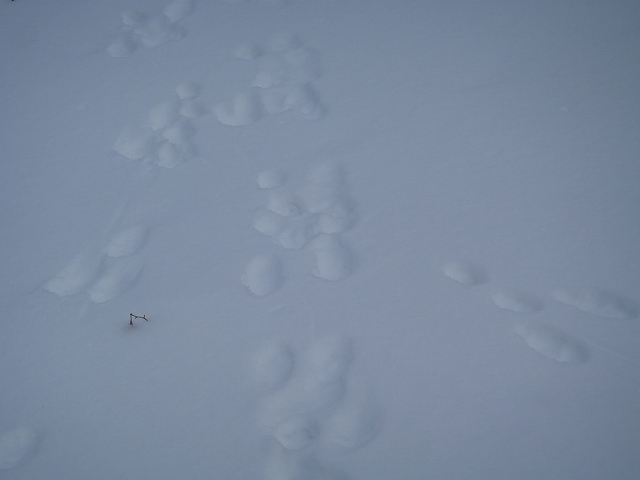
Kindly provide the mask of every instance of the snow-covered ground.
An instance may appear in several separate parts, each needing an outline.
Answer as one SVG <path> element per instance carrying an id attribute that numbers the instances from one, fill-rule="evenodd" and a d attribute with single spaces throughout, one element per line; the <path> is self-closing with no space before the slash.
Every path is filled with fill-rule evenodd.
<path id="1" fill-rule="evenodd" d="M 0 4 L 0 161 L 0 466 L 2 479 L 399 479 L 637 479 L 640 471 L 640 181 L 640 2 L 544 1 L 304 0 L 3 0 Z"/>

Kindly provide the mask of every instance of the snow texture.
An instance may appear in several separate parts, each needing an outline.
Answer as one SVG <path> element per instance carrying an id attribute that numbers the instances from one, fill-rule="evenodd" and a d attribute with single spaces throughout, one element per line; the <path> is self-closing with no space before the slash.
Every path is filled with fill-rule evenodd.
<path id="1" fill-rule="evenodd" d="M 638 304 L 633 300 L 618 295 L 611 292 L 595 289 L 560 289 L 553 292 L 553 297 L 560 302 L 574 307 L 582 311 L 601 317 L 627 319 L 638 317 Z"/>
<path id="2" fill-rule="evenodd" d="M 544 356 L 561 363 L 582 363 L 587 361 L 589 357 L 589 350 L 576 339 L 549 325 L 531 322 L 529 323 L 517 324 L 514 328 L 516 334 L 520 336 L 530 348 Z"/>
<path id="3" fill-rule="evenodd" d="M 26 426 L 20 426 L 5 432 L 0 436 L 0 470 L 11 469 L 16 467 L 28 461 L 31 456 L 35 454 L 38 443 L 38 435 L 34 429 Z"/>
<path id="4" fill-rule="evenodd" d="M 34 2 L 0 1 L 0 59 L 5 90 L 1 104 L 0 247 L 0 468 L 7 479 L 265 478 L 269 480 L 557 479 L 636 479 L 640 458 L 634 450 L 640 425 L 640 328 L 639 197 L 639 2 L 464 2 L 245 0 L 203 0 Z M 147 318 L 129 323 L 130 313 Z"/>
<path id="5" fill-rule="evenodd" d="M 280 263 L 277 257 L 270 255 L 260 255 L 253 258 L 248 264 L 244 273 L 241 278 L 242 283 L 253 293 L 258 296 L 264 296 L 274 292 L 281 286 L 283 280 Z"/>

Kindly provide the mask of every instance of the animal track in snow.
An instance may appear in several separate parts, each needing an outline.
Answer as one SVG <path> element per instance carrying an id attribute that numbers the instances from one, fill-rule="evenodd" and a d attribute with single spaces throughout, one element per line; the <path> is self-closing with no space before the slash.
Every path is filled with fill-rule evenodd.
<path id="1" fill-rule="evenodd" d="M 14 468 L 28 461 L 36 453 L 38 442 L 38 433 L 33 429 L 26 426 L 20 426 L 5 432 L 0 437 L 0 469 L 9 469 Z"/>
<path id="2" fill-rule="evenodd" d="M 141 47 L 156 48 L 168 42 L 179 40 L 185 37 L 186 31 L 179 21 L 192 14 L 194 9 L 194 0 L 175 0 L 164 7 L 161 14 L 150 15 L 137 12 L 123 12 L 122 17 L 122 24 L 121 31 L 107 48 L 107 53 L 113 57 L 128 57 Z"/>
<path id="3" fill-rule="evenodd" d="M 288 347 L 277 344 L 264 347 L 255 355 L 251 372 L 254 382 L 270 385 L 270 392 L 263 397 L 258 410 L 258 420 L 261 430 L 273 440 L 274 448 L 267 461 L 266 473 L 269 478 L 307 478 L 325 470 L 314 460 L 313 453 L 323 443 L 338 445 L 348 449 L 359 448 L 376 436 L 378 423 L 377 410 L 371 396 L 351 395 L 355 385 L 347 379 L 347 373 L 354 359 L 354 348 L 350 339 L 340 336 L 327 336 L 318 339 L 309 347 L 298 363 L 294 361 L 294 354 Z"/>
<path id="4" fill-rule="evenodd" d="M 74 295 L 82 292 L 91 284 L 95 281 L 102 271 L 103 263 L 103 255 L 99 253 L 82 253 L 73 258 L 58 274 L 44 284 L 44 288 L 50 292 L 62 297 Z"/>
<path id="5" fill-rule="evenodd" d="M 45 289 L 62 297 L 86 293 L 93 303 L 103 303 L 131 289 L 135 284 L 143 268 L 142 260 L 136 255 L 143 248 L 148 236 L 148 228 L 144 225 L 135 225 L 112 235 L 104 248 L 100 249 L 95 249 L 77 256 L 55 276 L 44 284 Z"/>
<path id="6" fill-rule="evenodd" d="M 611 292 L 595 289 L 558 289 L 551 294 L 557 301 L 574 307 L 582 311 L 603 317 L 624 319 L 637 318 L 639 306 L 635 301 L 620 296 Z"/>
<path id="7" fill-rule="evenodd" d="M 312 83 L 321 76 L 320 64 L 315 52 L 303 44 L 297 36 L 290 34 L 280 34 L 271 38 L 264 47 L 253 44 L 243 44 L 236 48 L 235 57 L 258 63 L 258 71 L 248 90 L 238 93 L 234 98 L 215 107 L 214 112 L 219 122 L 231 126 L 252 125 L 265 114 L 276 115 L 290 110 L 297 112 L 304 118 L 312 120 L 322 118 L 324 110 Z"/>
<path id="8" fill-rule="evenodd" d="M 574 338 L 552 326 L 537 322 L 529 322 L 514 325 L 514 332 L 521 337 L 530 348 L 543 355 L 558 362 L 565 363 L 582 363 L 588 360 L 589 356 L 589 351 L 586 346 Z"/>
<path id="9" fill-rule="evenodd" d="M 128 127 L 122 130 L 115 142 L 113 148 L 117 153 L 131 160 L 141 160 L 146 164 L 150 164 L 165 168 L 173 168 L 196 156 L 196 149 L 191 138 L 195 135 L 196 130 L 191 120 L 206 114 L 208 109 L 196 99 L 201 94 L 199 85 L 189 82 L 180 85 L 176 88 L 177 98 L 158 104 L 150 110 L 146 124 L 138 127 Z"/>
<path id="10" fill-rule="evenodd" d="M 346 278 L 352 273 L 354 265 L 354 256 L 339 235 L 348 230 L 354 223 L 355 203 L 348 193 L 344 171 L 334 163 L 325 163 L 312 168 L 305 182 L 298 188 L 288 188 L 284 172 L 269 170 L 258 174 L 257 179 L 258 186 L 266 192 L 266 203 L 253 224 L 254 229 L 269 237 L 279 246 L 289 250 L 299 250 L 308 247 L 315 257 L 315 265 L 312 271 L 313 275 L 326 280 L 335 281 Z"/>
<path id="11" fill-rule="evenodd" d="M 640 363 L 638 360 L 616 352 L 609 348 L 578 339 L 558 329 L 552 325 L 532 321 L 527 323 L 517 323 L 513 329 L 525 341 L 528 346 L 540 353 L 559 362 L 572 363 L 584 363 L 591 356 L 589 346 L 627 361 Z M 601 317 L 626 319 L 637 318 L 640 306 L 635 301 L 605 290 L 584 289 L 558 289 L 551 294 L 558 302 L 572 306 L 582 311 Z M 518 313 L 533 313 L 542 309 L 542 303 L 534 297 L 525 293 L 506 289 L 499 289 L 490 296 L 495 306 Z M 480 271 L 483 279 L 484 272 L 464 262 L 450 262 L 443 267 L 443 271 L 446 276 L 467 285 L 473 285 L 477 277 L 473 272 Z"/>

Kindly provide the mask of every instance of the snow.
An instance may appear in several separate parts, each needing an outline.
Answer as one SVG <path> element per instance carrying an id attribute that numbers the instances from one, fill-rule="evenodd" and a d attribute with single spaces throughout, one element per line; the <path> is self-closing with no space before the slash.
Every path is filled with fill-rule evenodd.
<path id="1" fill-rule="evenodd" d="M 469 286 L 473 286 L 485 282 L 485 275 L 483 271 L 476 266 L 467 262 L 459 261 L 446 263 L 442 268 L 443 272 L 447 277 L 464 285 Z"/>
<path id="2" fill-rule="evenodd" d="M 543 355 L 558 362 L 579 363 L 585 362 L 589 356 L 587 348 L 575 340 L 551 326 L 539 323 L 529 323 L 527 324 L 517 324 L 514 328 L 515 332 L 523 339 L 530 348 Z"/>
<path id="3" fill-rule="evenodd" d="M 0 60 L 4 67 L 0 112 L 3 170 L 0 180 L 0 364 L 0 466 L 2 479 L 81 478 L 151 478 L 382 479 L 449 478 L 633 480 L 640 469 L 637 447 L 640 428 L 640 267 L 639 259 L 640 97 L 640 6 L 635 2 L 420 2 L 408 0 L 214 0 L 58 1 L 0 1 Z M 148 318 L 128 324 L 130 313 Z"/>
<path id="4" fill-rule="evenodd" d="M 37 434 L 32 428 L 25 426 L 21 426 L 5 432 L 0 437 L 0 470 L 9 469 L 14 468 L 27 461 L 37 448 L 38 439 Z"/>
<path id="5" fill-rule="evenodd" d="M 277 257 L 270 255 L 260 255 L 253 258 L 248 264 L 246 270 L 241 279 L 243 284 L 254 294 L 260 296 L 264 296 L 273 292 L 281 286 L 282 282 L 282 277 L 280 263 Z"/>

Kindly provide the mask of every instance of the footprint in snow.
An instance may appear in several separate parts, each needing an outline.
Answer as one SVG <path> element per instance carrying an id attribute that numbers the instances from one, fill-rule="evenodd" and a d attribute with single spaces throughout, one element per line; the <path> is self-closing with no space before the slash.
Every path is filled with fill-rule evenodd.
<path id="1" fill-rule="evenodd" d="M 130 227 L 113 234 L 103 248 L 95 249 L 77 256 L 73 259 L 55 276 L 44 284 L 45 289 L 62 297 L 86 293 L 93 303 L 103 303 L 130 290 L 135 284 L 143 269 L 143 262 L 137 255 L 143 248 L 150 231 L 146 225 L 139 224 Z"/>
<path id="2" fill-rule="evenodd" d="M 73 258 L 59 273 L 44 284 L 44 288 L 48 291 L 62 297 L 74 295 L 81 293 L 99 277 L 103 270 L 104 254 L 95 252 L 89 252 L 80 254 Z"/>
<path id="3" fill-rule="evenodd" d="M 532 321 L 532 322 L 515 324 L 514 330 L 525 342 L 530 347 L 537 352 L 559 362 L 570 363 L 584 363 L 590 358 L 590 346 L 630 362 L 639 363 L 635 359 L 623 355 L 603 346 L 584 341 L 559 329 L 552 325 Z M 584 312 L 607 318 L 632 319 L 638 316 L 640 306 L 636 301 L 605 290 L 584 288 L 580 289 L 563 288 L 555 290 L 552 294 L 553 298 L 559 302 L 576 308 Z M 498 307 L 518 313 L 533 313 L 542 309 L 542 303 L 533 296 L 512 290 L 502 289 L 491 294 L 492 301 Z M 483 270 L 478 274 L 478 269 L 465 262 L 450 262 L 443 267 L 443 273 L 448 277 L 466 285 L 474 285 L 478 283 L 478 278 L 485 278 Z"/>
<path id="4" fill-rule="evenodd" d="M 260 255 L 255 257 L 249 262 L 241 279 L 242 283 L 254 294 L 258 296 L 264 296 L 274 292 L 282 285 L 283 280 L 282 275 L 282 271 L 279 259 L 275 256 L 271 255 Z"/>
<path id="5" fill-rule="evenodd" d="M 514 330 L 525 342 L 528 346 L 538 353 L 559 362 L 574 363 L 584 363 L 589 357 L 589 350 L 582 342 L 550 325 L 532 321 L 528 323 L 519 323 L 515 325 Z M 516 313 L 534 313 L 542 309 L 542 303 L 533 296 L 522 292 L 510 289 L 498 289 L 489 296 L 496 307 Z M 445 264 L 442 269 L 443 273 L 449 278 L 467 286 L 474 286 L 485 282 L 487 278 L 485 271 L 476 265 L 466 262 L 456 261 Z"/>
<path id="6" fill-rule="evenodd" d="M 309 48 L 295 35 L 285 33 L 273 36 L 264 46 L 249 43 L 239 44 L 234 53 L 237 58 L 257 63 L 257 73 L 248 90 L 240 92 L 228 101 L 218 104 L 213 110 L 220 123 L 231 126 L 244 126 L 253 124 L 266 114 L 276 115 L 289 111 L 296 112 L 306 119 L 313 120 L 321 118 L 324 114 L 324 110 L 313 84 L 321 75 L 320 63 L 317 54 Z"/>
<path id="7" fill-rule="evenodd" d="M 158 104 L 149 111 L 147 122 L 143 126 L 129 127 L 123 129 L 115 141 L 113 149 L 122 156 L 131 160 L 141 160 L 146 164 L 155 165 L 164 168 L 174 168 L 196 156 L 196 148 L 193 142 L 193 137 L 196 132 L 192 120 L 206 114 L 207 110 L 205 106 L 197 100 L 201 90 L 198 84 L 188 82 L 180 85 L 176 88 L 177 98 Z"/>
<path id="8" fill-rule="evenodd" d="M 39 440 L 37 432 L 33 428 L 26 426 L 20 426 L 5 432 L 0 437 L 0 469 L 4 470 L 14 468 L 27 462 L 36 452 Z"/>
<path id="9" fill-rule="evenodd" d="M 555 361 L 563 363 L 582 363 L 587 361 L 589 357 L 589 351 L 587 347 L 574 337 L 569 335 L 550 325 L 537 322 L 515 324 L 514 329 L 515 333 L 523 339 L 528 346 L 540 354 Z"/>
<path id="10" fill-rule="evenodd" d="M 163 8 L 162 13 L 152 15 L 136 12 L 125 12 L 121 15 L 122 19 L 121 31 L 106 49 L 107 53 L 113 57 L 128 57 L 141 47 L 156 48 L 166 43 L 182 39 L 186 36 L 186 31 L 180 21 L 194 12 L 194 0 L 175 0 Z"/>
<path id="11" fill-rule="evenodd" d="M 596 289 L 558 289 L 551 294 L 557 301 L 574 307 L 582 311 L 598 316 L 610 318 L 630 319 L 638 317 L 639 304 L 632 300 L 607 291 Z"/>
<path id="12" fill-rule="evenodd" d="M 251 373 L 254 379 L 270 385 L 272 391 L 262 399 L 258 413 L 258 420 L 262 431 L 274 440 L 283 451 L 295 451 L 310 448 L 320 442 L 327 442 L 351 449 L 360 447 L 369 442 L 376 434 L 378 422 L 377 410 L 372 395 L 353 394 L 353 387 L 346 377 L 354 358 L 353 342 L 349 339 L 341 336 L 327 336 L 318 339 L 310 346 L 299 365 L 294 365 L 293 354 L 289 348 L 278 345 L 270 345 L 260 350 L 255 356 Z"/>
<path id="13" fill-rule="evenodd" d="M 352 273 L 354 266 L 354 255 L 339 236 L 355 224 L 355 203 L 349 195 L 344 172 L 338 165 L 329 162 L 318 165 L 310 171 L 305 182 L 297 188 L 288 188 L 286 174 L 277 170 L 269 170 L 259 173 L 256 179 L 259 187 L 266 192 L 266 203 L 253 223 L 254 229 L 268 237 L 279 246 L 288 250 L 300 250 L 307 247 L 315 257 L 315 265 L 312 271 L 313 275 L 326 280 L 335 281 L 346 278 Z"/>

